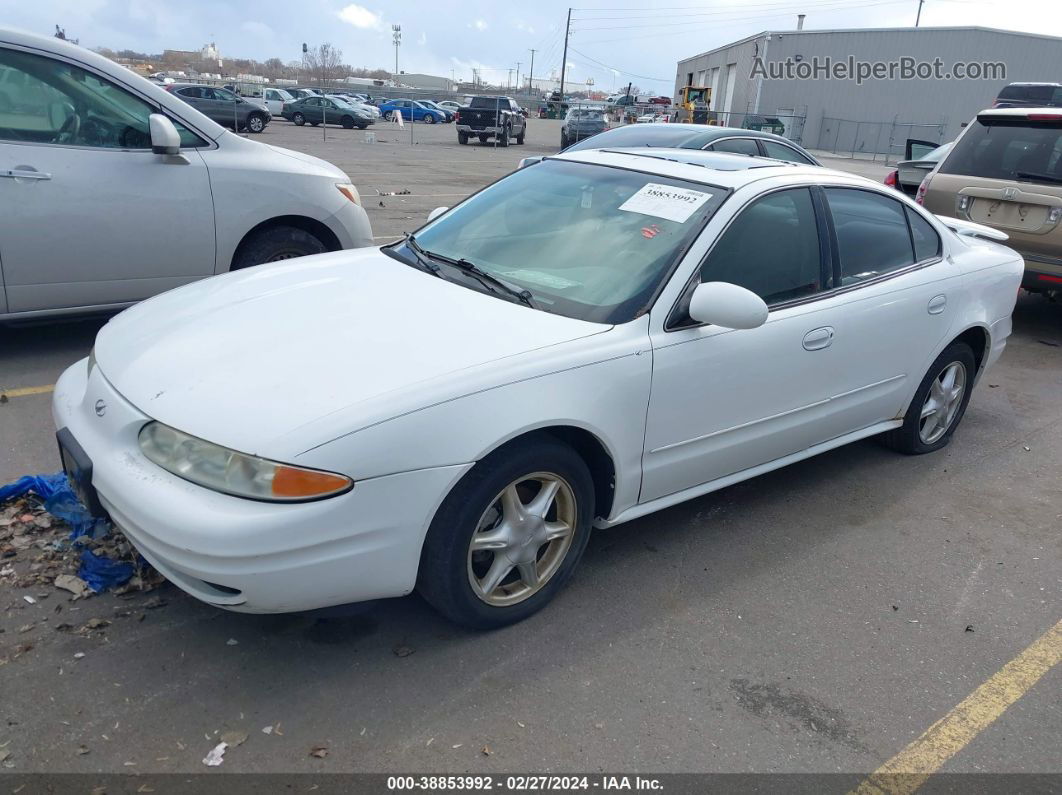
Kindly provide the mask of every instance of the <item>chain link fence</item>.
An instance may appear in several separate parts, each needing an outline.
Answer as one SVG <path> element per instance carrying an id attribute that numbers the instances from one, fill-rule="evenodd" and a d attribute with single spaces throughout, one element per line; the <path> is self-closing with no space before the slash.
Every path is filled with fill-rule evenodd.
<path id="1" fill-rule="evenodd" d="M 915 139 L 943 144 L 948 121 L 946 117 L 934 122 L 903 121 L 897 118 L 891 121 L 873 121 L 846 119 L 823 115 L 819 129 L 817 144 L 812 148 L 839 156 L 883 162 L 887 165 L 903 159 L 907 139 Z"/>

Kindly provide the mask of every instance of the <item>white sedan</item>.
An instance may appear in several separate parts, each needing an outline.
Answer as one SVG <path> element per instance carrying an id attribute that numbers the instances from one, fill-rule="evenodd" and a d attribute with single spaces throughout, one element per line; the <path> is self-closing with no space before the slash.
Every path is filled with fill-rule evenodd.
<path id="1" fill-rule="evenodd" d="M 246 612 L 294 611 L 406 594 L 415 589 L 455 622 L 486 629 L 521 620 L 547 603 L 573 574 L 590 534 L 865 437 L 877 436 L 904 453 L 929 453 L 946 445 L 962 419 L 974 385 L 1005 348 L 1022 270 L 1021 256 L 997 242 L 1006 236 L 972 223 L 938 218 L 889 188 L 849 174 L 730 154 L 642 149 L 564 153 L 518 171 L 428 221 L 415 235 L 388 247 L 326 254 L 219 276 L 152 298 L 114 318 L 98 335 L 93 356 L 67 370 L 57 385 L 53 407 L 66 468 L 87 504 L 110 518 L 164 575 L 208 604 Z"/>

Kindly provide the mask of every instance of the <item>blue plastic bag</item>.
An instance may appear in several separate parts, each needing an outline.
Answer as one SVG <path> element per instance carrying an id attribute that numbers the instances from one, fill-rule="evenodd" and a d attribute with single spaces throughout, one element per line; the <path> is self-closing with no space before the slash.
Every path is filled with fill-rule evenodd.
<path id="1" fill-rule="evenodd" d="M 110 525 L 105 519 L 94 517 L 86 510 L 72 490 L 64 472 L 53 474 L 25 476 L 12 483 L 0 487 L 0 503 L 31 493 L 36 494 L 43 502 L 45 510 L 50 514 L 68 523 L 71 528 L 70 540 L 85 536 L 95 539 L 105 537 L 110 531 Z M 123 584 L 133 576 L 134 570 L 131 564 L 95 556 L 87 547 L 82 553 L 78 575 L 97 593 Z"/>

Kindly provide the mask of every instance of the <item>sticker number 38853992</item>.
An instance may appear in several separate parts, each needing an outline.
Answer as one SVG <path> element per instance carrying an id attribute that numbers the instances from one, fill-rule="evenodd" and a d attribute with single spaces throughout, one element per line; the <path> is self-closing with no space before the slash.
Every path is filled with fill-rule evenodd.
<path id="1" fill-rule="evenodd" d="M 627 199 L 618 209 L 623 211 L 632 212 L 682 223 L 686 221 L 712 197 L 711 193 L 653 183 L 648 183 Z"/>

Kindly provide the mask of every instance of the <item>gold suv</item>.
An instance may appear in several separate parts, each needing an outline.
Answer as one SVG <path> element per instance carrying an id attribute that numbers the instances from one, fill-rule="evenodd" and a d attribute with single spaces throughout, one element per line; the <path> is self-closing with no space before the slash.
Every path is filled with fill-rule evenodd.
<path id="1" fill-rule="evenodd" d="M 1043 293 L 1053 298 L 1062 294 L 1062 118 L 1062 108 L 1008 108 L 983 110 L 965 129 L 943 161 L 921 182 L 916 199 L 935 214 L 969 220 L 1001 230 L 1009 235 L 1008 245 L 1022 254 L 1025 261 L 1025 273 L 1022 284 L 1027 290 Z"/>

